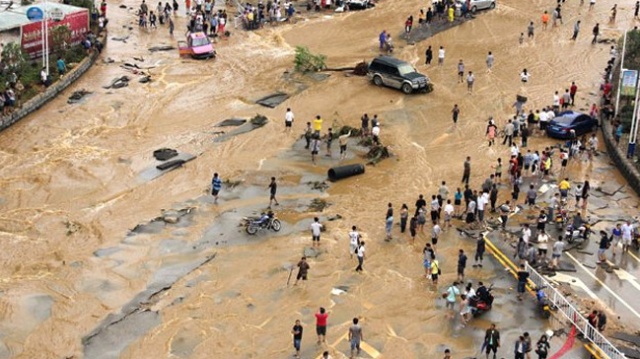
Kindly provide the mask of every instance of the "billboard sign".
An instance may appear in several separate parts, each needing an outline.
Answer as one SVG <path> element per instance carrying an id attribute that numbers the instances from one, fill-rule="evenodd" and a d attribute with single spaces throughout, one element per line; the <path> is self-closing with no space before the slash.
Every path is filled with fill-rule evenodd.
<path id="1" fill-rule="evenodd" d="M 638 70 L 630 70 L 624 69 L 622 74 L 621 89 L 620 93 L 625 96 L 635 96 L 636 89 L 638 78 Z"/>
<path id="2" fill-rule="evenodd" d="M 59 26 L 67 26 L 71 32 L 70 45 L 75 45 L 80 43 L 89 31 L 89 11 L 85 9 L 80 11 L 68 14 L 59 21 L 47 20 L 49 44 L 53 45 L 53 29 Z M 21 45 L 24 51 L 32 58 L 42 57 L 43 53 L 43 48 L 42 21 L 38 21 L 23 25 L 21 29 Z M 50 46 L 51 51 L 53 51 L 53 46 Z"/>

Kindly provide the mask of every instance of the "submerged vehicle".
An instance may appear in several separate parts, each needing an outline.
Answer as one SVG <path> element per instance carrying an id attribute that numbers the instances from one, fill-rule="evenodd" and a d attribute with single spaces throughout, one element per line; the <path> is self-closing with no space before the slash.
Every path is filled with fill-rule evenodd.
<path id="1" fill-rule="evenodd" d="M 195 59 L 202 59 L 215 58 L 216 54 L 213 45 L 211 41 L 204 32 L 188 32 L 186 36 L 186 41 L 179 41 L 178 44 L 179 52 L 180 56 L 189 56 Z"/>

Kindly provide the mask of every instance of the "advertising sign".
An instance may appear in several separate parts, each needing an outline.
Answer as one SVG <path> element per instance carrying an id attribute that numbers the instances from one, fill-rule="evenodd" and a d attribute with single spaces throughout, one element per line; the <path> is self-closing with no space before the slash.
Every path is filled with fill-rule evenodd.
<path id="1" fill-rule="evenodd" d="M 81 42 L 89 31 L 89 14 L 87 9 L 68 14 L 59 21 L 49 20 L 47 21 L 49 40 L 48 38 L 50 51 L 53 51 L 53 29 L 59 26 L 66 26 L 70 29 L 71 33 L 70 45 L 75 45 Z M 42 21 L 27 24 L 22 26 L 21 31 L 21 45 L 25 52 L 27 52 L 31 58 L 41 57 L 43 54 L 42 43 L 43 39 L 42 32 Z"/>
<path id="2" fill-rule="evenodd" d="M 44 15 L 44 14 L 43 10 L 39 8 L 34 6 L 27 9 L 26 15 L 29 20 L 32 21 L 39 21 L 43 19 Z"/>
<path id="3" fill-rule="evenodd" d="M 622 74 L 622 78 L 621 89 L 620 94 L 626 96 L 635 96 L 636 87 L 638 79 L 638 70 L 628 70 L 624 69 Z"/>

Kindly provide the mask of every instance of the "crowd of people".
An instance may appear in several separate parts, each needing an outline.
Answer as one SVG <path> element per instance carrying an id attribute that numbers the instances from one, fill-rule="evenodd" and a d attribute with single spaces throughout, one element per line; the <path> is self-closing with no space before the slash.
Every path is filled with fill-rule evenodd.
<path id="1" fill-rule="evenodd" d="M 486 228 L 498 222 L 497 229 L 507 232 L 509 220 L 514 213 L 521 212 L 536 218 L 532 224 L 524 223 L 518 231 L 514 258 L 523 269 L 525 263 L 553 270 L 559 268 L 567 244 L 563 227 L 552 240 L 554 216 L 566 211 L 572 203 L 575 214 L 570 224 L 576 228 L 582 227 L 591 189 L 588 178 L 570 181 L 567 167 L 571 164 L 577 167 L 592 160 L 599 150 L 597 134 L 578 136 L 572 131 L 566 142 L 558 146 L 542 146 L 538 149 L 532 148 L 530 138 L 545 132 L 550 122 L 562 112 L 574 108 L 579 87 L 573 81 L 562 90 L 554 91 L 547 105 L 539 109 L 526 109 L 526 100 L 519 96 L 514 104 L 515 114 L 506 119 L 506 123 L 501 130 L 492 117 L 487 122 L 486 137 L 490 146 L 496 146 L 496 138 L 500 139 L 508 154 L 505 158 L 498 156 L 488 171 L 482 171 L 486 178 L 477 189 L 470 185 L 472 164 L 470 155 L 463 163 L 461 184 L 450 190 L 446 180 L 442 180 L 437 192 L 429 196 L 418 193 L 414 208 L 403 202 L 397 218 L 394 203 L 387 203 L 384 227 L 387 241 L 403 238 L 413 245 L 417 239 L 425 241 L 421 262 L 426 278 L 437 292 L 442 273 L 438 248 L 440 237 L 458 221 L 459 225 L 474 228 Z M 487 289 L 482 282 L 473 282 L 466 272 L 468 257 L 464 249 L 458 248 L 456 280 L 442 294 L 450 318 L 459 317 L 461 325 L 467 324 L 472 317 L 474 300 L 487 300 Z M 314 165 L 324 143 L 327 157 L 332 157 L 331 143 L 338 138 L 342 160 L 351 133 L 338 136 L 331 127 L 322 135 L 323 118 L 319 114 L 313 121 L 307 122 L 303 136 Z M 606 262 L 606 249 L 622 247 L 621 253 L 629 249 L 635 229 L 631 223 L 627 222 L 602 235 L 598 257 L 600 263 Z M 551 346 L 545 334 L 534 344 L 529 334 L 525 332 L 514 341 L 514 358 L 526 358 L 534 349 L 539 358 L 546 358 Z M 357 260 L 356 272 L 363 273 L 366 256 L 365 242 L 357 226 L 353 225 L 347 235 L 349 258 Z M 611 102 L 613 85 L 606 79 L 600 89 L 603 105 L 592 104 L 589 115 L 598 120 L 610 120 L 614 111 Z M 373 143 L 380 143 L 380 121 L 375 114 L 372 119 L 365 113 L 361 119 L 361 136 L 371 136 Z M 501 344 L 500 333 L 492 323 L 484 338 L 483 347 L 488 359 L 492 353 L 494 359 Z M 420 11 L 419 26 L 428 26 L 437 18 L 444 18 L 452 7 L 438 1 L 435 10 Z M 349 333 L 352 357 L 360 353 L 360 343 L 363 339 L 362 328 L 358 318 L 354 318 Z M 329 312 L 321 308 L 316 315 L 316 332 L 319 344 L 325 342 Z M 482 270 L 486 244 L 485 237 L 476 239 L 473 268 Z M 462 58 L 457 67 L 458 82 L 467 82 L 469 93 L 473 90 L 473 73 L 466 71 Z M 313 246 L 320 246 L 322 224 L 316 216 L 310 227 Z M 297 320 L 292 330 L 296 355 L 300 354 L 303 327 Z M 380 50 L 393 51 L 391 35 L 383 30 L 378 37 Z M 298 264 L 297 282 L 307 280 L 310 267 L 303 257 Z M 252 14 L 258 25 L 263 17 L 257 14 L 263 10 L 258 6 L 247 5 L 245 15 Z M 296 118 L 290 108 L 285 115 L 285 132 L 289 132 Z M 553 27 L 562 25 L 561 3 L 553 11 Z M 519 272 L 518 299 L 523 301 L 524 285 L 528 276 Z M 460 120 L 460 109 L 456 103 L 451 111 L 454 125 Z M 413 17 L 409 16 L 405 23 L 405 33 L 408 38 L 413 28 Z M 489 51 L 486 60 L 487 72 L 493 71 L 494 55 Z M 550 188 L 544 203 L 538 198 L 542 185 Z M 525 68 L 519 76 L 523 83 L 529 82 L 531 75 Z M 444 46 L 439 46 L 438 64 L 442 66 L 445 56 Z M 426 52 L 426 65 L 432 64 L 433 52 L 430 45 Z M 529 38 L 534 36 L 535 24 L 531 21 L 526 31 Z M 542 18 L 542 28 L 546 29 L 549 16 L 546 11 Z M 577 40 L 580 23 L 576 23 L 572 39 Z M 604 73 L 610 74 L 614 61 L 610 61 Z M 603 331 L 605 326 L 598 325 L 596 319 L 594 326 Z M 557 186 L 548 186 L 547 182 L 557 181 Z M 612 57 L 618 56 L 613 46 L 611 52 Z M 451 353 L 448 348 L 444 358 L 450 358 Z M 329 358 L 329 351 L 324 351 L 323 358 Z M 393 226 L 398 222 L 399 234 Z M 594 28 L 594 41 L 598 34 Z M 601 312 L 605 322 L 607 317 Z"/>

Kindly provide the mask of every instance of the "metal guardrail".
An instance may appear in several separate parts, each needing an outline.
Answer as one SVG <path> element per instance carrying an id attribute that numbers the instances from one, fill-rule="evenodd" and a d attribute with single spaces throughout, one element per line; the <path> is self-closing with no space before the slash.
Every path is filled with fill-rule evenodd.
<path id="1" fill-rule="evenodd" d="M 605 337 L 595 328 L 587 320 L 558 290 L 552 287 L 550 283 L 546 279 L 527 263 L 525 268 L 529 273 L 529 279 L 535 286 L 542 287 L 549 300 L 559 312 L 575 326 L 594 346 L 597 351 L 603 358 L 616 359 L 626 359 L 625 355 L 619 350 Z"/>

